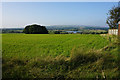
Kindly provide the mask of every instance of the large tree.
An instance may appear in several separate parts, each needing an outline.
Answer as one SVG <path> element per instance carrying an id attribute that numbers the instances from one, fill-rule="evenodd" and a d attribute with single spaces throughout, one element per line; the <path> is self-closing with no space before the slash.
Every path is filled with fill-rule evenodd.
<path id="1" fill-rule="evenodd" d="M 36 24 L 32 24 L 34 25 L 29 25 L 24 28 L 23 32 L 27 34 L 48 34 L 48 32 L 46 28 L 45 27 L 45 26 L 38 25 Z"/>
<path id="2" fill-rule="evenodd" d="M 110 29 L 116 29 L 118 26 L 118 21 L 120 21 L 120 8 L 118 7 L 113 7 L 110 11 L 109 9 L 108 15 L 109 15 L 106 21 L 106 22 L 108 25 Z"/>

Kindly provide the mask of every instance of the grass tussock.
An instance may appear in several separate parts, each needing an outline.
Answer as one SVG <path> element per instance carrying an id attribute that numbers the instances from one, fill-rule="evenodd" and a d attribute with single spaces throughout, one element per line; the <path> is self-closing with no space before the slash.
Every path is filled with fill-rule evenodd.
<path id="1" fill-rule="evenodd" d="M 38 57 L 32 59 L 26 60 L 28 59 L 11 58 L 13 59 L 8 58 L 4 59 L 3 57 L 3 78 L 48 78 L 61 79 L 65 78 L 70 79 L 90 78 L 118 78 L 119 76 L 118 71 L 117 58 L 115 55 L 105 52 L 103 54 L 103 51 L 96 51 L 94 50 L 84 51 L 84 49 L 74 48 L 71 51 L 70 57 L 66 57 L 62 55 L 61 55 L 54 57 L 50 57 L 50 56 L 42 58 Z"/>

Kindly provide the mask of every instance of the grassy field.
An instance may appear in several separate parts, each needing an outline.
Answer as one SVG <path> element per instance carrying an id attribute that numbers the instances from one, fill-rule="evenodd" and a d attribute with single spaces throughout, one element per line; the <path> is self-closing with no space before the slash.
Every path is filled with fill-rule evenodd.
<path id="1" fill-rule="evenodd" d="M 75 47 L 79 47 L 87 49 L 98 49 L 102 48 L 108 44 L 108 41 L 104 38 L 99 35 L 91 35 L 69 34 L 65 35 L 59 34 L 58 35 L 52 34 L 54 35 L 46 34 L 40 34 L 42 35 L 38 34 L 3 34 L 3 57 L 29 57 L 44 56 L 49 55 L 53 56 L 62 55 L 68 56 L 70 55 L 70 51 Z"/>
<path id="2" fill-rule="evenodd" d="M 113 78 L 118 77 L 119 73 L 118 72 L 118 66 L 117 61 L 118 63 L 117 54 L 117 44 L 113 38 L 108 37 L 104 37 L 99 35 L 71 34 L 2 34 L 2 47 L 3 67 L 3 78 L 8 78 L 6 77 L 13 78 L 18 78 L 16 77 L 23 78 L 53 78 L 57 79 L 66 78 L 73 78 L 77 79 L 82 78 Z"/>

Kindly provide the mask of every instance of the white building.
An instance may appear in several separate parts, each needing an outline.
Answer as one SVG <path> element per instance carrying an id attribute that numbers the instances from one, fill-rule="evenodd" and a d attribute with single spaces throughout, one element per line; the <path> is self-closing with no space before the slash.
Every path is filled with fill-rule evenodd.
<path id="1" fill-rule="evenodd" d="M 108 34 L 113 35 L 118 35 L 118 29 L 109 29 L 108 32 Z"/>
<path id="2" fill-rule="evenodd" d="M 118 29 L 110 29 L 108 30 L 108 34 L 113 35 L 120 35 L 120 20 L 118 23 Z"/>

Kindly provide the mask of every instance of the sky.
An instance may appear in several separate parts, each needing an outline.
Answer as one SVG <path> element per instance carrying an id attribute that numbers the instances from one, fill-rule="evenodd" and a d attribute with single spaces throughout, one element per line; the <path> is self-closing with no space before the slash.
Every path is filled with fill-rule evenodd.
<path id="1" fill-rule="evenodd" d="M 108 25 L 106 24 L 107 14 L 110 9 L 114 6 L 116 6 L 119 4 L 116 2 L 3 2 L 2 5 L 2 27 L 5 28 L 22 28 L 26 26 L 26 25 L 33 24 L 39 24 L 44 26 L 53 25 L 85 25 L 96 26 L 107 27 Z"/>

